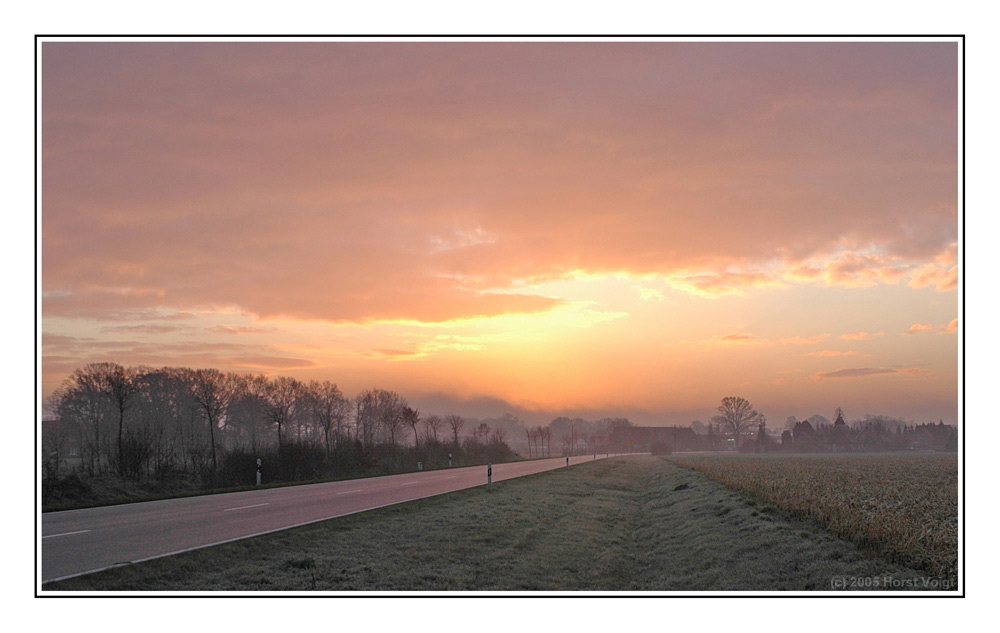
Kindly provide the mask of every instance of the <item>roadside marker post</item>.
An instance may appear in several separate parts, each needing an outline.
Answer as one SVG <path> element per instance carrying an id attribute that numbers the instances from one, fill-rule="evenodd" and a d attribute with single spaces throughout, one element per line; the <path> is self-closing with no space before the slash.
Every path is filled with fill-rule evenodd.
<path id="1" fill-rule="evenodd" d="M 257 460 L 256 481 L 256 486 L 260 487 L 261 481 L 261 469 L 262 461 L 259 457 Z"/>
<path id="2" fill-rule="evenodd" d="M 488 463 L 488 487 L 491 492 L 492 489 L 492 463 Z"/>
<path id="3" fill-rule="evenodd" d="M 449 468 L 453 467 L 452 466 L 452 453 L 449 453 L 448 456 L 449 461 L 448 464 Z"/>
<path id="4" fill-rule="evenodd" d="M 569 465 L 569 456 L 567 456 L 566 459 L 566 466 L 568 469 Z"/>

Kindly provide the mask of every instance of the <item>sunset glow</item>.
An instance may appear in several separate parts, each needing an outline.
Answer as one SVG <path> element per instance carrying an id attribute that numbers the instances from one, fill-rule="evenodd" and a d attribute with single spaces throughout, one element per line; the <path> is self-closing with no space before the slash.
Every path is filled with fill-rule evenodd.
<path id="1" fill-rule="evenodd" d="M 873 413 L 955 424 L 958 416 L 959 272 L 958 51 L 956 42 L 78 42 L 44 42 L 41 57 L 42 396 L 46 397 L 75 369 L 95 360 L 135 365 L 204 367 L 335 381 L 348 397 L 373 386 L 396 390 L 422 411 L 489 417 L 511 412 L 534 423 L 560 415 L 622 415 L 642 424 L 682 424 L 710 418 L 721 397 L 740 394 L 774 422 L 842 409 L 851 418 Z"/>

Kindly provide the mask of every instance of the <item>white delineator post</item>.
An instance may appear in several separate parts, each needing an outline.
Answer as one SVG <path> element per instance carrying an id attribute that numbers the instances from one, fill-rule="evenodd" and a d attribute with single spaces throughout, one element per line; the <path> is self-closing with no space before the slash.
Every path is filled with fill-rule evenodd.
<path id="1" fill-rule="evenodd" d="M 492 487 L 492 463 L 488 463 L 488 487 L 491 491 Z"/>
<path id="2" fill-rule="evenodd" d="M 256 482 L 256 486 L 260 487 L 261 481 L 261 469 L 262 461 L 259 457 L 257 460 Z"/>

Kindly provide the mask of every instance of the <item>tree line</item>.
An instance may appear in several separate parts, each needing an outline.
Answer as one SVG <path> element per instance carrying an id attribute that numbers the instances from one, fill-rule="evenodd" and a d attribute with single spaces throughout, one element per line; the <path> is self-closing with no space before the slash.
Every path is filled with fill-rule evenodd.
<path id="1" fill-rule="evenodd" d="M 206 486 L 240 485 L 254 482 L 257 458 L 262 459 L 266 481 L 283 481 L 387 473 L 415 469 L 418 464 L 426 468 L 510 460 L 515 455 L 505 441 L 505 430 L 480 423 L 463 436 L 466 420 L 457 414 L 423 416 L 397 392 L 372 387 L 349 399 L 332 381 L 301 381 L 291 377 L 228 373 L 213 369 L 128 367 L 113 363 L 93 363 L 73 372 L 50 397 L 49 409 L 55 419 L 43 426 L 43 476 L 57 477 L 67 470 L 80 477 L 116 476 L 133 480 L 195 475 Z"/>

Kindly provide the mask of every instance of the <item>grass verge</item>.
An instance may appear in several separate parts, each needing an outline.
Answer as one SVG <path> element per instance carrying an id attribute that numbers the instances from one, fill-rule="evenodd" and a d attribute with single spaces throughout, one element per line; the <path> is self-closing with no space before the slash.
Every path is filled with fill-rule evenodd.
<path id="1" fill-rule="evenodd" d="M 808 522 L 788 517 L 772 507 L 756 504 L 695 472 L 677 466 L 664 459 L 647 456 L 609 459 L 494 484 L 492 493 L 482 487 L 335 519 L 295 529 L 44 585 L 44 590 L 101 591 L 602 591 L 826 590 L 838 588 L 836 578 L 893 577 L 919 585 L 920 572 L 863 554 L 856 546 Z"/>

